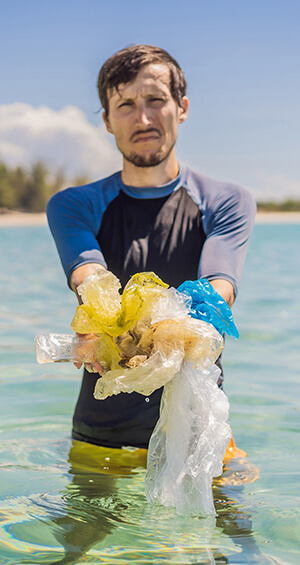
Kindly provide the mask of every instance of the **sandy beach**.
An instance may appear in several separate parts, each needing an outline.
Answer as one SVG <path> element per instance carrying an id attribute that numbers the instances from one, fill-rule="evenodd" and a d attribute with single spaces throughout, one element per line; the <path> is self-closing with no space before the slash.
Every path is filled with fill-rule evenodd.
<path id="1" fill-rule="evenodd" d="M 15 211 L 9 211 L 0 213 L 0 227 L 14 227 L 37 226 L 46 226 L 47 224 L 46 213 L 35 213 Z M 288 223 L 300 223 L 300 212 L 258 212 L 256 218 L 256 223 L 264 224 L 281 223 L 279 224 Z"/>
<path id="2" fill-rule="evenodd" d="M 256 216 L 256 223 L 282 223 L 280 224 L 289 223 L 300 223 L 300 212 L 258 212 Z"/>
<path id="3" fill-rule="evenodd" d="M 38 226 L 42 226 L 47 225 L 46 213 L 36 213 L 13 211 L 6 212 L 0 213 L 0 227 L 9 227 Z"/>

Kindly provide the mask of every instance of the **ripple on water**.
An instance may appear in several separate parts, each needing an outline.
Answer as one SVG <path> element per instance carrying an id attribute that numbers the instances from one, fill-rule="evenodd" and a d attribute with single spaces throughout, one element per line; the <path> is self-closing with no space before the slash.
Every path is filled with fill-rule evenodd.
<path id="1" fill-rule="evenodd" d="M 228 466 L 227 477 L 234 474 L 235 481 L 214 484 L 214 494 L 218 516 L 205 519 L 178 516 L 173 509 L 147 504 L 144 493 L 145 469 L 137 469 L 134 474 L 122 476 L 82 471 L 70 466 L 67 457 L 69 442 L 41 446 L 42 457 L 45 456 L 44 476 L 45 490 L 37 493 L 11 497 L 2 501 L 1 510 L 2 527 L 0 537 L 0 554 L 8 565 L 44 563 L 54 563 L 60 559 L 62 563 L 103 563 L 120 565 L 154 563 L 178 564 L 201 563 L 225 563 L 228 557 L 230 563 L 255 563 L 260 565 L 279 562 L 270 558 L 266 561 L 264 553 L 254 540 L 252 518 L 245 509 L 245 495 L 243 485 L 246 481 L 237 481 L 237 474 L 243 471 L 249 483 L 254 478 L 250 462 L 242 469 L 231 462 Z M 30 492 L 35 486 L 35 470 L 32 465 Z M 62 490 L 56 491 L 59 472 L 64 484 Z M 41 459 L 36 471 L 39 476 L 43 467 Z M 18 456 L 19 464 L 24 454 L 21 449 Z M 54 465 L 54 459 L 61 461 L 59 466 Z M 266 535 L 261 541 L 261 545 L 268 539 Z M 250 550 L 254 560 L 249 561 Z M 54 486 L 50 491 L 51 480 Z"/>

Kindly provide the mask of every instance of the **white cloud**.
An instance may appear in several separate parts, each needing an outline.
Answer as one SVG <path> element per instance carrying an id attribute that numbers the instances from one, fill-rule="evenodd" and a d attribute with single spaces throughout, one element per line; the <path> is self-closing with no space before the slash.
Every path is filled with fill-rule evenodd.
<path id="1" fill-rule="evenodd" d="M 7 105 L 0 105 L 0 159 L 9 166 L 21 165 L 27 168 L 34 162 L 41 160 L 48 166 L 49 170 L 55 172 L 61 167 L 68 178 L 77 175 L 87 175 L 91 180 L 113 173 L 121 167 L 121 157 L 106 131 L 104 126 L 96 127 L 89 123 L 83 112 L 75 106 L 68 106 L 56 111 L 46 106 L 35 108 L 27 104 L 18 103 Z"/>
<path id="2" fill-rule="evenodd" d="M 270 175 L 263 173 L 259 173 L 252 191 L 256 198 L 261 201 L 284 201 L 290 198 L 296 200 L 300 200 L 300 180 L 292 179 L 280 174 Z"/>

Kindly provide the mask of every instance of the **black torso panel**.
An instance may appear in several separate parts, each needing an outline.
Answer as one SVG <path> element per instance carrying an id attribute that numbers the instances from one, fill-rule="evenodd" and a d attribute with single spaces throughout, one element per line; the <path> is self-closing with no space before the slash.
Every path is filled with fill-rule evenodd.
<path id="1" fill-rule="evenodd" d="M 123 286 L 135 272 L 154 271 L 163 280 L 171 286 L 177 286 L 188 279 L 196 279 L 201 251 L 205 239 L 205 235 L 202 227 L 201 212 L 183 187 L 167 197 L 155 199 L 140 199 L 132 198 L 121 192 L 110 204 L 104 214 L 97 238 L 109 269 L 121 280 Z"/>

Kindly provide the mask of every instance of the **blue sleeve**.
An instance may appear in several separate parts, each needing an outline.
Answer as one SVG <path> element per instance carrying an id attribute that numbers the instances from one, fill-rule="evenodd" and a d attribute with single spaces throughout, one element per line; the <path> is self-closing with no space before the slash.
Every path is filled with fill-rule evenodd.
<path id="1" fill-rule="evenodd" d="M 256 205 L 251 193 L 244 189 L 234 185 L 225 185 L 222 190 L 208 198 L 207 206 L 204 212 L 203 223 L 206 239 L 202 252 L 199 267 L 199 278 L 205 278 L 209 280 L 223 278 L 232 283 L 236 295 L 244 266 L 249 238 L 253 227 L 256 211 Z"/>
<path id="2" fill-rule="evenodd" d="M 96 238 L 99 230 L 103 213 L 105 209 L 99 186 L 95 182 L 94 185 L 89 185 L 82 187 L 69 188 L 54 195 L 50 200 L 47 207 L 47 215 L 49 226 L 56 244 L 62 265 L 69 283 L 71 274 L 76 267 L 93 262 L 106 266 L 104 258 Z"/>

